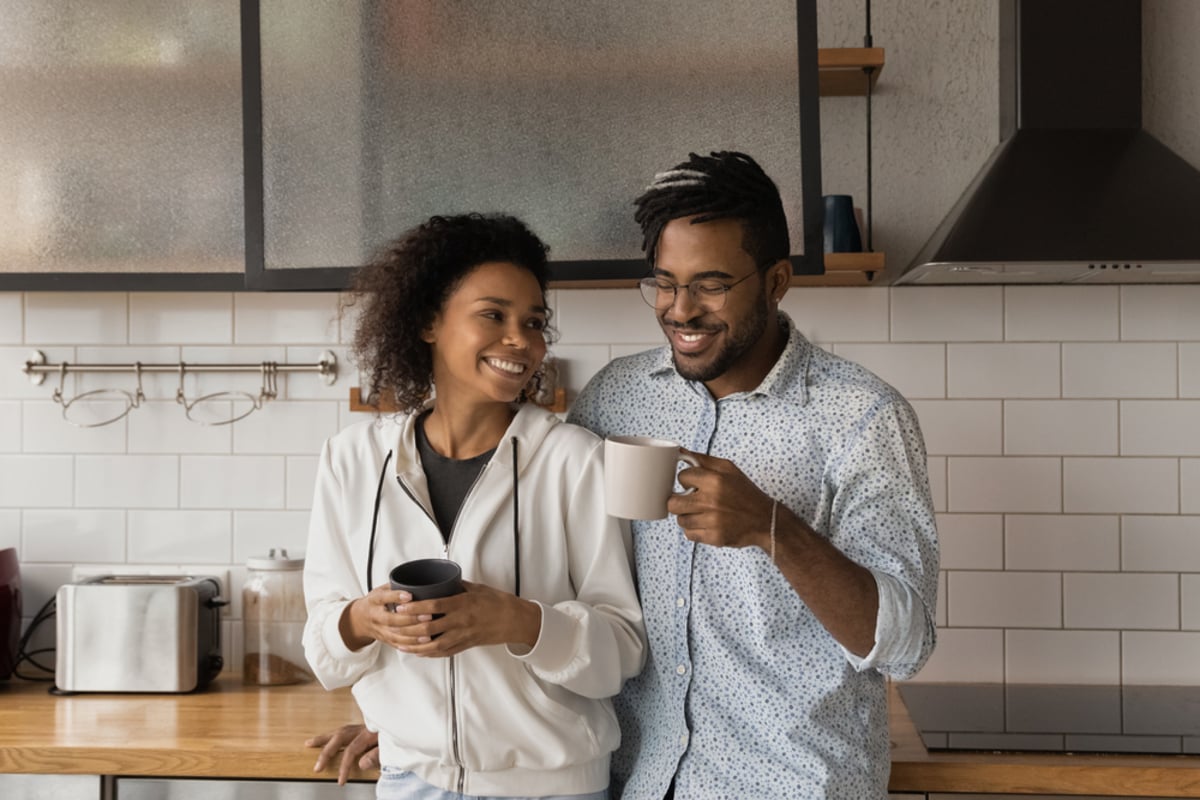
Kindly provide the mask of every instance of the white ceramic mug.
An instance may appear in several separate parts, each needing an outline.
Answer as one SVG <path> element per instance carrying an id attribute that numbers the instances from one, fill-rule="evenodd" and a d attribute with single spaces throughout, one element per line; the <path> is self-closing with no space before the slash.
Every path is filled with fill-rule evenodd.
<path id="1" fill-rule="evenodd" d="M 683 462 L 694 467 L 700 465 L 695 458 L 683 452 L 678 444 L 668 440 L 637 436 L 619 436 L 605 439 L 605 492 L 607 512 L 612 516 L 629 519 L 651 520 L 668 517 L 667 502 L 673 491 L 678 463 Z M 690 494 L 692 488 L 678 494 Z"/>

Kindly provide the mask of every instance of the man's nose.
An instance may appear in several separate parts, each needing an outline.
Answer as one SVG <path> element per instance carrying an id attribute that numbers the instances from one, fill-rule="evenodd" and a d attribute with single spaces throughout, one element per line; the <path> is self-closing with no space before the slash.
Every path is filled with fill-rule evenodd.
<path id="1" fill-rule="evenodd" d="M 703 312 L 696 303 L 687 285 L 681 285 L 676 288 L 672 300 L 663 313 L 665 317 L 679 321 L 686 321 L 702 314 Z"/>

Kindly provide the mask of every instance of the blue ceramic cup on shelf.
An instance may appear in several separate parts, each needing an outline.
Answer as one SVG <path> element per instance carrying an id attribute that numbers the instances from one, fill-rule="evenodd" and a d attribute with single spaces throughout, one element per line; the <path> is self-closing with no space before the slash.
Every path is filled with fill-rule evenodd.
<path id="1" fill-rule="evenodd" d="M 840 194 L 823 196 L 824 216 L 823 236 L 824 240 L 824 252 L 862 252 L 862 244 L 853 204 L 853 198 L 849 195 Z"/>

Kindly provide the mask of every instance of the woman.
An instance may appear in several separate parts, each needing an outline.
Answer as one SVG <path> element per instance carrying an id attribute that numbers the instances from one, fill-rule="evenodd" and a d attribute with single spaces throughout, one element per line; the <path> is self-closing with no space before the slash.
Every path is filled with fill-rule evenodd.
<path id="1" fill-rule="evenodd" d="M 609 698 L 643 665 L 644 634 L 631 571 L 628 529 L 603 511 L 602 440 L 521 399 L 531 390 L 546 351 L 548 328 L 546 246 L 514 217 L 472 214 L 432 218 L 403 236 L 358 275 L 350 303 L 360 307 L 354 344 L 356 358 L 374 387 L 386 387 L 405 413 L 352 425 L 326 442 L 320 461 L 305 564 L 306 657 L 326 689 L 351 685 L 368 727 L 379 732 L 380 762 L 379 798 L 526 797 L 598 800 L 607 796 L 609 756 L 620 740 Z M 405 561 L 440 556 L 461 564 L 465 593 L 423 602 L 389 588 L 389 570 Z"/>

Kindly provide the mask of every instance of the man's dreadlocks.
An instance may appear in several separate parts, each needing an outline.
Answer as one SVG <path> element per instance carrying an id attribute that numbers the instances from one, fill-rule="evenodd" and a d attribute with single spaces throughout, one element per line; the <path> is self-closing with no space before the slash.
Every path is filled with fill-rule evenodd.
<path id="1" fill-rule="evenodd" d="M 789 256 L 790 244 L 786 218 L 777 186 L 750 156 L 736 151 L 719 151 L 704 157 L 691 153 L 688 160 L 656 175 L 653 182 L 634 202 L 636 207 L 635 218 L 643 230 L 643 248 L 650 266 L 654 265 L 661 231 L 671 220 L 695 215 L 692 225 L 723 218 L 732 218 L 741 220 L 744 232 L 742 246 L 761 269 Z"/>

